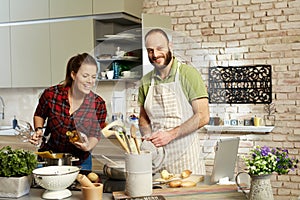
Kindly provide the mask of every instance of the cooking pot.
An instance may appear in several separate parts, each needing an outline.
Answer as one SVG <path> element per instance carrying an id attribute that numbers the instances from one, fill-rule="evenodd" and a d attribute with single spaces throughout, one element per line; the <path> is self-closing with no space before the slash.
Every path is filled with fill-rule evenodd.
<path id="1" fill-rule="evenodd" d="M 52 153 L 52 158 L 43 158 L 43 161 L 38 163 L 45 165 L 43 166 L 58 166 L 67 165 L 71 166 L 72 164 L 72 162 L 80 160 L 78 158 L 74 158 L 71 153 Z"/>
<path id="2" fill-rule="evenodd" d="M 121 180 L 126 180 L 126 179 L 125 162 L 121 162 L 123 163 L 118 163 L 118 165 L 113 164 L 109 163 L 105 164 L 103 167 L 103 174 L 108 177 L 112 179 Z"/>

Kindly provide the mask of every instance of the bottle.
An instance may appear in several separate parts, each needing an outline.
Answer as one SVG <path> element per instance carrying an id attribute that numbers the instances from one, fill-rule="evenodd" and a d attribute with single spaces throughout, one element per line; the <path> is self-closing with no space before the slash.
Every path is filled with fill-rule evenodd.
<path id="1" fill-rule="evenodd" d="M 120 67 L 118 62 L 113 62 L 113 67 L 114 75 L 113 79 L 118 79 L 119 77 L 120 71 Z"/>
<path id="2" fill-rule="evenodd" d="M 13 126 L 13 130 L 14 129 L 18 127 L 18 122 L 16 118 L 16 116 L 14 116 L 14 118 L 12 122 Z"/>
<path id="3" fill-rule="evenodd" d="M 80 135 L 80 133 L 76 130 L 72 130 L 74 131 L 67 131 L 66 134 L 69 138 L 69 141 L 73 143 L 76 142 L 82 142 Z"/>

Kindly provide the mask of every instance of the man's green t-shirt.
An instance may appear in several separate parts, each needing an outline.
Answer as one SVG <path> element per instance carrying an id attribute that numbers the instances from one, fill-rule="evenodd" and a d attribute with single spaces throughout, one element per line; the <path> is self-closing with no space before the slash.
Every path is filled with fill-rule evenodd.
<path id="1" fill-rule="evenodd" d="M 208 97 L 207 90 L 202 78 L 201 74 L 197 69 L 192 66 L 181 63 L 179 72 L 180 74 L 179 78 L 184 93 L 190 103 L 195 99 L 202 98 L 206 98 Z M 138 102 L 140 106 L 144 104 L 149 88 L 151 81 L 151 80 L 153 76 L 155 85 L 162 83 L 167 83 L 174 82 L 175 80 L 175 76 L 179 61 L 175 58 L 174 57 L 174 62 L 173 62 L 169 76 L 165 79 L 163 80 L 156 74 L 156 70 L 155 69 L 150 72 L 144 76 L 141 80 L 141 84 L 139 88 Z"/>

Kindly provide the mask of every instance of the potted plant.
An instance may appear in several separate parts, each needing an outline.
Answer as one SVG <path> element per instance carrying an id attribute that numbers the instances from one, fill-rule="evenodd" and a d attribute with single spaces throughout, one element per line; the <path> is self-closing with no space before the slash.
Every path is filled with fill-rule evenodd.
<path id="1" fill-rule="evenodd" d="M 35 154 L 26 150 L 21 149 L 17 149 L 13 150 L 9 145 L 0 149 L 0 183 L 1 187 L 0 188 L 0 197 L 5 197 L 16 198 L 24 195 L 29 193 L 30 188 L 32 179 L 31 175 L 33 170 L 37 167 L 37 159 Z"/>
<path id="2" fill-rule="evenodd" d="M 280 175 L 284 174 L 288 174 L 288 172 L 297 168 L 298 160 L 289 156 L 288 150 L 280 148 L 270 148 L 266 146 L 263 147 L 257 146 L 251 150 L 248 156 L 244 157 L 244 159 L 248 172 L 251 177 L 251 182 L 250 193 L 248 199 L 253 200 L 264 199 L 273 200 L 273 195 L 270 181 L 270 177 L 272 173 L 276 173 Z M 241 187 L 237 184 L 240 189 L 246 194 Z M 238 177 L 240 173 L 236 176 Z M 236 180 L 237 183 L 237 177 Z"/>
<path id="3" fill-rule="evenodd" d="M 267 115 L 264 115 L 264 118 L 265 126 L 275 126 L 275 116 L 274 114 L 276 110 L 275 105 L 274 103 L 270 103 L 270 104 L 265 105 L 264 109 L 267 113 Z"/>

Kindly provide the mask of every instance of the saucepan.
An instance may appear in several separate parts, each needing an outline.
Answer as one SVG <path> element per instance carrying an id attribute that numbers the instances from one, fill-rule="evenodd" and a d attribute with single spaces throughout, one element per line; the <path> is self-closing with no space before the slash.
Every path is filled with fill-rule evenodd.
<path id="1" fill-rule="evenodd" d="M 38 163 L 41 164 L 44 166 L 58 166 L 67 165 L 71 166 L 73 164 L 71 163 L 79 160 L 79 159 L 72 156 L 72 154 L 68 153 L 51 153 L 51 157 L 43 157 L 42 160 L 44 160 Z"/>
<path id="2" fill-rule="evenodd" d="M 103 174 L 108 177 L 112 179 L 119 180 L 126 180 L 125 162 L 126 161 L 117 161 L 117 165 L 112 163 L 108 163 L 104 164 L 103 169 Z"/>

